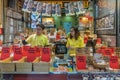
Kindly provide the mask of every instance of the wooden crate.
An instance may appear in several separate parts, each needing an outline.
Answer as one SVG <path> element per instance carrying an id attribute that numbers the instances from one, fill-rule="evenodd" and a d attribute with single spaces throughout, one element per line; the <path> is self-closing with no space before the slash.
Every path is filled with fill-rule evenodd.
<path id="1" fill-rule="evenodd" d="M 16 72 L 32 72 L 32 63 L 16 63 Z"/>
<path id="2" fill-rule="evenodd" d="M 3 72 L 15 72 L 15 64 L 13 63 L 0 63 L 0 71 Z"/>
<path id="3" fill-rule="evenodd" d="M 33 71 L 36 72 L 49 72 L 50 64 L 50 62 L 40 62 L 38 63 L 33 63 Z"/>
<path id="4" fill-rule="evenodd" d="M 93 64 L 94 68 L 103 69 L 107 69 L 105 68 L 109 65 L 107 63 L 105 64 L 96 64 L 98 63 L 93 61 Z"/>

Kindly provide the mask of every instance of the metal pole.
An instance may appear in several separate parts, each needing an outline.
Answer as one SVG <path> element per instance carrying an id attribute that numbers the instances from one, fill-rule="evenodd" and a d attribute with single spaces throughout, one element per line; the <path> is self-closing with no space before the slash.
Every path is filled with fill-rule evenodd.
<path id="1" fill-rule="evenodd" d="M 2 16 L 3 21 L 2 19 L 3 23 L 3 43 L 5 43 L 5 9 L 4 11 L 5 7 L 5 0 L 2 0 L 2 5 L 3 3 L 2 8 L 3 12 L 2 10 L 3 18 Z"/>

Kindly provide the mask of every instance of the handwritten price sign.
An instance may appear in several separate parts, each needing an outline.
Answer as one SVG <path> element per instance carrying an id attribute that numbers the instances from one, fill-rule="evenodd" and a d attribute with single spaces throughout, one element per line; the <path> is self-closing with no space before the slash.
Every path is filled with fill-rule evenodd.
<path id="1" fill-rule="evenodd" d="M 14 53 L 14 60 L 18 60 L 22 58 L 22 48 L 20 47 L 15 47 L 13 51 Z"/>
<path id="2" fill-rule="evenodd" d="M 42 53 L 41 60 L 47 62 L 49 62 L 51 58 L 50 54 L 51 56 L 51 52 L 50 48 L 42 48 Z"/>
<path id="3" fill-rule="evenodd" d="M 5 59 L 10 57 L 10 48 L 8 47 L 3 47 L 2 49 L 1 60 Z"/>
<path id="4" fill-rule="evenodd" d="M 117 56 L 111 56 L 110 59 L 110 67 L 114 69 L 119 69 L 119 65 L 118 58 Z"/>
<path id="5" fill-rule="evenodd" d="M 78 70 L 85 69 L 86 69 L 86 56 L 76 56 L 76 66 Z"/>
<path id="6" fill-rule="evenodd" d="M 27 51 L 27 62 L 33 62 L 34 61 L 36 57 L 35 53 L 35 51 L 36 53 L 35 48 L 31 48 L 31 46 Z"/>

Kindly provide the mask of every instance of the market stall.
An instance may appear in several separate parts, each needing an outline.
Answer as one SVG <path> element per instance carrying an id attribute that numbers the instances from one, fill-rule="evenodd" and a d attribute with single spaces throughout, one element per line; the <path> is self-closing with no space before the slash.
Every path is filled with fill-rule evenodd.
<path id="1" fill-rule="evenodd" d="M 79 1 L 63 2 L 62 9 L 60 3 L 36 1 L 30 0 L 25 0 L 22 10 L 30 15 L 29 17 L 30 21 L 28 24 L 30 24 L 28 29 L 24 31 L 26 32 L 22 31 L 24 30 L 21 23 L 23 22 L 18 19 L 21 19 L 22 15 L 17 12 L 13 10 L 6 9 L 7 13 L 7 21 L 11 20 L 10 21 L 10 22 L 11 23 L 7 22 L 9 24 L 6 28 L 10 25 L 11 25 L 9 30 L 5 30 L 6 32 L 5 38 L 7 39 L 6 44 L 0 45 L 0 69 L 1 79 L 10 80 L 32 80 L 33 78 L 36 80 L 48 80 L 48 78 L 52 80 L 91 80 L 112 79 L 119 79 L 120 77 L 119 73 L 120 63 L 119 54 L 120 52 L 119 47 L 115 47 L 115 33 L 111 33 L 110 36 L 106 31 L 110 30 L 109 29 L 114 32 L 115 27 L 113 26 L 114 20 L 114 13 L 113 13 L 102 18 L 97 16 L 97 18 L 95 17 L 96 22 L 96 26 L 95 31 L 97 30 L 97 32 L 95 35 L 93 24 L 94 24 L 93 9 L 93 2 L 89 1 L 90 2 Z M 47 36 L 47 38 L 49 41 L 49 46 L 30 46 L 29 44 L 23 45 L 21 42 L 20 38 L 20 34 L 21 34 L 27 39 L 30 35 L 34 34 L 37 27 L 35 25 L 39 23 L 41 23 L 45 25 L 45 30 L 44 28 L 43 34 Z M 84 47 L 78 48 L 78 47 L 73 49 L 75 52 L 75 56 L 73 56 L 69 55 L 70 49 L 66 46 L 68 38 L 69 38 L 72 26 L 76 26 L 79 30 L 81 41 L 83 37 Z M 14 30 L 17 35 L 17 38 L 14 34 Z M 12 42 L 12 43 L 8 45 L 7 42 Z M 107 34 L 107 38 L 109 37 L 110 38 L 106 40 L 106 36 Z M 106 20 L 109 20 L 108 23 L 106 23 Z M 14 23 L 17 27 L 14 28 Z M 108 42 L 105 42 L 105 40 L 108 41 Z M 36 36 L 35 39 L 37 39 Z M 39 43 L 41 43 L 40 40 Z M 101 26 L 102 23 L 102 28 Z M 105 25 L 106 27 L 103 26 Z M 61 27 L 58 26 L 63 26 Z M 105 29 L 104 31 L 102 30 Z M 98 36 L 103 36 L 101 37 Z"/>

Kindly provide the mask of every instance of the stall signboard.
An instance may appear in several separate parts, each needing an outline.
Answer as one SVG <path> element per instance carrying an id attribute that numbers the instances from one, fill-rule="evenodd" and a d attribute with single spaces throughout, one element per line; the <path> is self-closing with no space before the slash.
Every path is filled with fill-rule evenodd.
<path id="1" fill-rule="evenodd" d="M 3 47 L 2 49 L 1 58 L 0 59 L 3 60 L 10 57 L 10 48 L 8 47 Z"/>
<path id="2" fill-rule="evenodd" d="M 51 52 L 50 48 L 42 48 L 41 57 L 41 61 L 48 62 L 50 61 L 51 57 Z"/>
<path id="3" fill-rule="evenodd" d="M 14 47 L 13 54 L 14 52 L 14 56 L 13 60 L 15 61 L 19 60 L 23 57 L 22 52 L 22 48 L 20 47 Z"/>
<path id="4" fill-rule="evenodd" d="M 110 59 L 110 67 L 114 69 L 119 69 L 119 65 L 118 58 L 117 56 L 111 56 Z"/>
<path id="5" fill-rule="evenodd" d="M 41 14 L 43 16 L 61 16 L 62 11 L 61 6 L 62 8 L 62 3 L 59 2 L 58 4 L 54 3 L 50 2 L 52 3 L 46 2 L 41 2 L 30 0 L 25 0 L 23 7 L 23 9 L 22 10 L 29 13 L 34 13 Z M 83 1 L 77 1 L 75 2 L 68 2 L 70 3 L 66 2 L 64 3 L 65 13 L 67 15 L 73 15 L 78 14 L 76 15 L 81 14 L 83 14 L 85 11 L 83 3 Z"/>
<path id="6" fill-rule="evenodd" d="M 86 69 L 86 56 L 76 56 L 76 67 L 79 71 L 80 70 Z"/>

